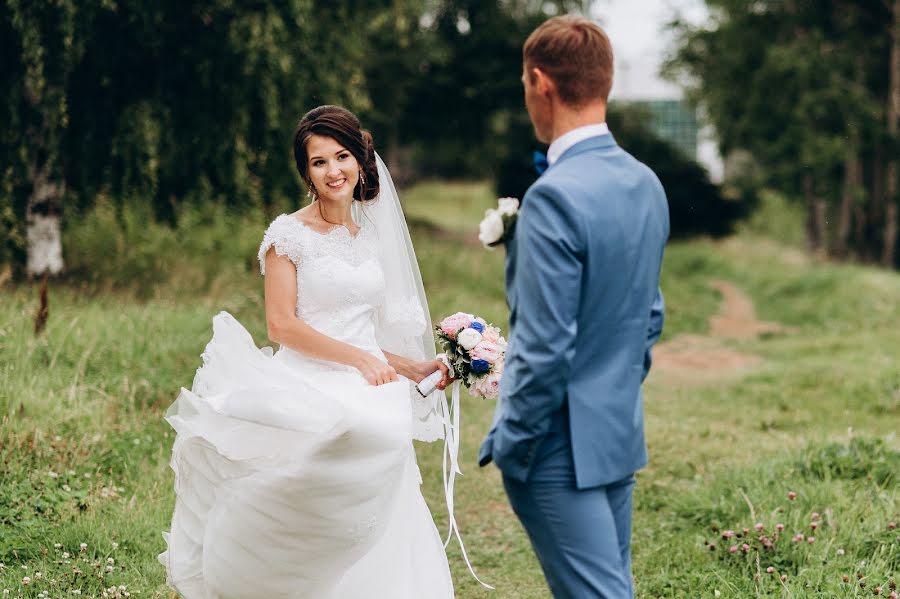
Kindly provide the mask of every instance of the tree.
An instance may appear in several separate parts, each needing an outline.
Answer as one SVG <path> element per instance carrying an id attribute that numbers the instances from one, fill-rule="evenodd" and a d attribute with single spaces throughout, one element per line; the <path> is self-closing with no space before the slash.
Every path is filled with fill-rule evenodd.
<path id="1" fill-rule="evenodd" d="M 422 20 L 428 52 L 423 54 L 407 92 L 407 108 L 404 112 L 399 133 L 401 140 L 415 150 L 417 170 L 420 174 L 456 177 L 486 177 L 494 174 L 495 165 L 503 160 L 507 152 L 519 150 L 508 146 L 508 129 L 525 115 L 521 80 L 523 43 L 532 30 L 549 16 L 547 12 L 563 12 L 580 4 L 572 1 L 540 2 L 529 0 L 441 0 L 428 3 Z"/>
<path id="2" fill-rule="evenodd" d="M 723 151 L 748 150 L 764 172 L 765 184 L 794 197 L 803 197 L 807 207 L 807 236 L 811 252 L 843 257 L 851 253 L 861 259 L 879 256 L 886 265 L 895 265 L 896 258 L 877 250 L 897 244 L 889 239 L 892 225 L 896 230 L 896 216 L 888 214 L 896 202 L 896 176 L 883 167 L 884 157 L 896 155 L 897 134 L 888 130 L 888 79 L 883 74 L 889 70 L 891 12 L 884 0 L 806 0 L 745 2 L 737 0 L 708 0 L 713 17 L 710 25 L 698 27 L 676 22 L 681 44 L 667 67 L 672 74 L 686 74 L 694 84 L 689 95 L 694 103 L 703 107 L 720 135 Z"/>
<path id="3" fill-rule="evenodd" d="M 5 192 L 19 194 L 19 201 L 8 201 L 3 211 L 8 214 L 24 211 L 27 270 L 28 275 L 57 274 L 63 270 L 60 218 L 65 185 L 60 144 L 69 115 L 66 90 L 70 75 L 83 50 L 83 38 L 79 35 L 75 3 L 68 1 L 50 3 L 9 0 L 3 6 L 1 31 L 9 36 L 8 49 L 16 49 L 10 55 L 19 57 L 19 63 L 4 69 L 3 82 L 7 86 L 6 105 L 9 120 L 7 149 L 4 153 L 7 166 Z M 20 229 L 18 237 L 19 245 L 23 237 Z"/>
<path id="4" fill-rule="evenodd" d="M 6 131 L 0 145 L 4 168 L 0 175 L 0 226 L 4 235 L 0 258 L 20 264 L 27 255 L 28 273 L 61 271 L 60 218 L 88 206 L 101 194 L 118 203 L 134 201 L 150 203 L 160 219 L 173 220 L 180 202 L 213 199 L 237 206 L 267 206 L 279 199 L 298 195 L 298 185 L 290 154 L 291 133 L 300 114 L 320 103 L 342 103 L 355 110 L 369 105 L 363 72 L 366 45 L 362 29 L 386 4 L 353 0 L 319 3 L 308 0 L 237 3 L 227 0 L 203 0 L 186 4 L 175 0 L 4 0 L 0 5 L 0 45 L 5 59 L 0 67 L 0 95 Z M 342 27 L 322 27 L 321 23 L 342 23 Z"/>

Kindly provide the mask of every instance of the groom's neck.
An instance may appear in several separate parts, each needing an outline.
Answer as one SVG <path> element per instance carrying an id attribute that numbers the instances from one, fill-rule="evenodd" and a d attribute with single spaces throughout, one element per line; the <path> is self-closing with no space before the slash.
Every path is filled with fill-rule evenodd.
<path id="1" fill-rule="evenodd" d="M 606 123 L 606 113 L 607 107 L 605 102 L 596 102 L 577 109 L 561 104 L 557 108 L 554 112 L 551 143 L 568 132 L 581 127 L 590 125 Z"/>

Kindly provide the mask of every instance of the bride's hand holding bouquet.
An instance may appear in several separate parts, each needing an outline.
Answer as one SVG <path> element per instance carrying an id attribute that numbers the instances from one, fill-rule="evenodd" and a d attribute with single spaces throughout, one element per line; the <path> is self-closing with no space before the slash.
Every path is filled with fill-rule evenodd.
<path id="1" fill-rule="evenodd" d="M 487 399 L 496 399 L 499 394 L 499 386 L 503 370 L 507 342 L 500 334 L 500 329 L 489 324 L 482 318 L 469 313 L 458 312 L 443 319 L 436 328 L 438 343 L 443 351 L 453 377 L 466 386 L 471 395 Z"/>

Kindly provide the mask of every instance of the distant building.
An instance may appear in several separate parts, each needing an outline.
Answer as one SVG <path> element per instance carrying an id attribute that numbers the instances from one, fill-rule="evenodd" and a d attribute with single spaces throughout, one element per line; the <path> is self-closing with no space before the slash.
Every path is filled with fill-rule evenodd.
<path id="1" fill-rule="evenodd" d="M 615 68 L 617 72 L 610 100 L 641 106 L 652 115 L 651 127 L 656 134 L 675 145 L 706 168 L 713 182 L 722 183 L 724 176 L 724 163 L 720 155 L 714 129 L 702 124 L 702 120 L 683 98 L 681 90 L 670 82 L 663 80 L 657 76 L 658 64 L 650 57 L 629 60 L 619 57 Z"/>
<path id="2" fill-rule="evenodd" d="M 700 130 L 696 115 L 684 101 L 673 99 L 656 99 L 652 100 L 631 100 L 628 104 L 640 106 L 652 116 L 651 128 L 659 137 L 671 143 L 692 158 L 697 156 L 698 141 Z"/>

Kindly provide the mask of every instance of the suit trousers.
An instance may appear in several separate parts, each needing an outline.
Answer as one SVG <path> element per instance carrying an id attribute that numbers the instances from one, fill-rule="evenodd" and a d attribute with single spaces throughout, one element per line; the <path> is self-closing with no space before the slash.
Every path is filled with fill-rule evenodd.
<path id="1" fill-rule="evenodd" d="M 631 571 L 630 545 L 633 491 L 636 479 L 632 475 L 606 486 L 578 490 L 576 483 L 572 450 L 568 429 L 568 411 L 565 407 L 554 417 L 551 429 L 538 448 L 530 475 L 525 483 L 504 476 L 503 482 L 512 506 L 527 532 L 555 599 L 631 599 L 634 595 Z"/>

